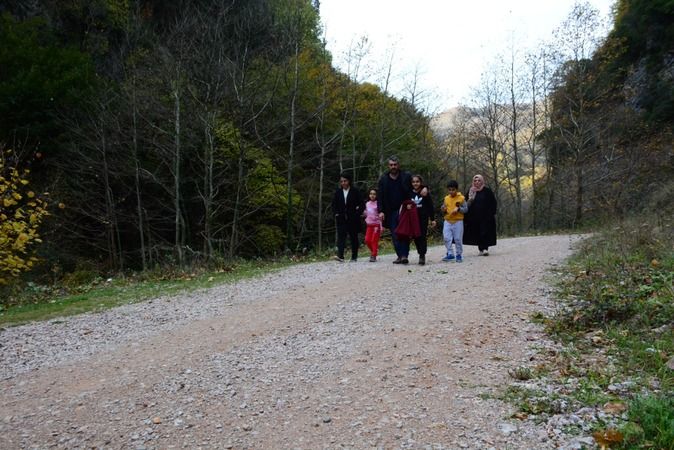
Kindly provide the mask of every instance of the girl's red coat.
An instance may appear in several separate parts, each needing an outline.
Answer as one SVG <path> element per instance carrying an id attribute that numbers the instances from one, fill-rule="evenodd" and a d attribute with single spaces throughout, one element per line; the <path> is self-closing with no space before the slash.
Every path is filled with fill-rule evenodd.
<path id="1" fill-rule="evenodd" d="M 421 234 L 420 224 L 416 204 L 411 200 L 404 200 L 401 206 L 398 225 L 395 231 L 396 237 L 400 240 L 411 240 L 420 236 Z M 408 206 L 412 206 L 409 209 Z"/>

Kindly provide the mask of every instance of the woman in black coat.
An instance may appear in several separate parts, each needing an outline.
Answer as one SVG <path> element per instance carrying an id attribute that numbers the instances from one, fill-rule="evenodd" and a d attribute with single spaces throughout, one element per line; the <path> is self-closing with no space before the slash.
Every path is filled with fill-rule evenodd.
<path id="1" fill-rule="evenodd" d="M 351 186 L 352 180 L 351 176 L 345 172 L 340 175 L 340 186 L 335 192 L 333 197 L 332 206 L 335 217 L 337 232 L 337 254 L 335 259 L 341 262 L 344 262 L 344 252 L 347 234 L 349 235 L 351 246 L 351 261 L 356 262 L 358 255 L 358 249 L 359 245 L 358 234 L 361 230 L 361 216 L 364 210 L 364 204 L 363 199 L 358 189 Z"/>
<path id="2" fill-rule="evenodd" d="M 497 208 L 497 202 L 492 190 L 485 185 L 483 176 L 478 174 L 473 177 L 472 185 L 470 189 L 466 194 L 468 207 L 468 211 L 464 216 L 464 226 L 463 245 L 477 245 L 481 256 L 489 256 L 488 247 L 496 245 L 496 221 L 495 217 Z"/>

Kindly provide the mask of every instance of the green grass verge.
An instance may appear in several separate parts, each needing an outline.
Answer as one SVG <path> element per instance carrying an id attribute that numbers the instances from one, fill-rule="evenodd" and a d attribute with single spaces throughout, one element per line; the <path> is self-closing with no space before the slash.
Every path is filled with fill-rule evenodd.
<path id="1" fill-rule="evenodd" d="M 674 396 L 648 396 L 637 398 L 631 402 L 629 412 L 629 422 L 622 428 L 624 440 L 621 446 L 625 449 L 644 448 L 668 450 L 674 450 Z"/>
<path id="2" fill-rule="evenodd" d="M 645 448 L 674 449 L 674 371 L 666 365 L 674 356 L 674 228 L 671 222 L 642 217 L 638 220 L 628 220 L 596 234 L 584 241 L 563 271 L 557 291 L 563 307 L 556 316 L 547 318 L 537 314 L 531 319 L 545 325 L 548 332 L 573 350 L 556 361 L 561 377 L 579 378 L 578 387 L 569 396 L 584 405 L 601 407 L 608 401 L 624 402 L 627 406 L 628 416 L 617 429 L 623 441 L 615 444 L 616 448 Z"/>
<path id="3" fill-rule="evenodd" d="M 163 296 L 210 287 L 239 280 L 261 276 L 296 263 L 290 260 L 272 261 L 254 261 L 240 260 L 214 272 L 202 271 L 198 273 L 190 272 L 156 272 L 123 277 L 111 278 L 107 280 L 96 278 L 88 283 L 73 287 L 57 286 L 48 287 L 29 284 L 15 300 L 15 304 L 3 308 L 0 312 L 0 325 L 5 326 L 19 325 L 27 322 L 47 320 L 89 312 L 103 310 L 126 304 L 139 302 Z"/>

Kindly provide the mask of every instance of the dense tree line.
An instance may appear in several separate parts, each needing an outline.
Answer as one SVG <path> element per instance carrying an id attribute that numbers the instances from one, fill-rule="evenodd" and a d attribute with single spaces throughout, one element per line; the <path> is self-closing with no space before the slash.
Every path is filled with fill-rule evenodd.
<path id="1" fill-rule="evenodd" d="M 447 178 L 456 178 L 465 189 L 474 173 L 483 173 L 498 198 L 500 232 L 516 232 L 586 226 L 640 209 L 646 193 L 653 193 L 672 175 L 672 126 L 674 113 L 672 8 L 670 0 L 619 0 L 615 7 L 612 29 L 606 38 L 597 12 L 588 4 L 577 4 L 549 41 L 532 50 L 512 42 L 484 74 L 465 105 L 458 109 L 441 145 L 430 129 L 429 119 L 417 103 L 415 88 L 404 99 L 391 96 L 386 81 L 381 87 L 357 81 L 363 48 L 353 49 L 352 73 L 337 72 L 322 41 L 317 2 L 306 0 L 179 0 L 9 1 L 0 2 L 0 143 L 5 196 L 17 191 L 8 180 L 30 178 L 32 206 L 8 197 L 2 215 L 13 219 L 12 238 L 0 239 L 7 248 L 20 244 L 27 251 L 22 229 L 36 230 L 30 240 L 40 252 L 43 271 L 68 271 L 85 264 L 102 271 L 213 263 L 226 258 L 268 256 L 282 252 L 323 251 L 334 244 L 334 225 L 328 203 L 340 171 L 351 171 L 358 188 L 373 186 L 389 154 L 399 154 L 407 169 L 423 174 L 437 195 L 442 195 Z M 39 223 L 24 212 L 40 204 Z M 391 66 L 382 69 L 384 81 L 391 78 Z"/>
<path id="2" fill-rule="evenodd" d="M 62 208 L 50 208 L 51 216 L 42 231 L 41 257 L 50 265 L 69 271 L 86 262 L 101 270 L 143 269 L 163 264 L 185 265 L 238 256 L 269 256 L 283 251 L 322 250 L 333 244 L 334 226 L 328 203 L 341 170 L 351 171 L 358 186 L 365 188 L 374 184 L 388 155 L 399 154 L 410 169 L 422 171 L 430 179 L 439 170 L 428 119 L 413 101 L 394 98 L 372 84 L 360 83 L 333 68 L 321 36 L 317 6 L 306 0 L 186 0 L 171 2 L 144 0 L 2 2 L 0 24 L 0 146 L 17 154 L 15 166 L 32 169 L 32 183 L 49 192 L 50 203 L 61 203 Z"/>
<path id="3" fill-rule="evenodd" d="M 674 61 L 672 57 L 674 38 L 671 25 L 674 15 L 671 1 L 619 0 L 615 6 L 612 29 L 606 37 L 598 12 L 587 3 L 578 3 L 554 33 L 554 40 L 529 50 L 512 43 L 486 72 L 467 103 L 456 112 L 446 139 L 449 169 L 465 182 L 477 171 L 486 174 L 500 202 L 499 224 L 502 231 L 521 231 L 582 227 L 616 219 L 639 210 L 673 174 L 672 129 L 674 122 Z"/>

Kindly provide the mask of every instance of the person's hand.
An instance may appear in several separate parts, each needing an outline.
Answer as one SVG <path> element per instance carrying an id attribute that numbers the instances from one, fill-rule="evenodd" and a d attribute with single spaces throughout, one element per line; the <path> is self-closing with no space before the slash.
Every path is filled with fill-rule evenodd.
<path id="1" fill-rule="evenodd" d="M 407 210 L 411 210 L 412 206 L 411 204 L 407 204 L 406 207 Z"/>
<path id="2" fill-rule="evenodd" d="M 445 204 L 444 203 L 441 207 L 441 211 L 444 212 L 446 212 L 447 209 Z"/>
<path id="3" fill-rule="evenodd" d="M 430 223 L 430 228 L 435 228 L 437 224 L 438 223 L 434 220 L 433 219 Z"/>
<path id="4" fill-rule="evenodd" d="M 459 212 L 459 207 L 456 207 L 452 212 L 454 213 Z"/>
<path id="5" fill-rule="evenodd" d="M 384 223 L 385 216 L 386 215 L 382 212 L 379 213 L 379 218 L 382 223 Z"/>

